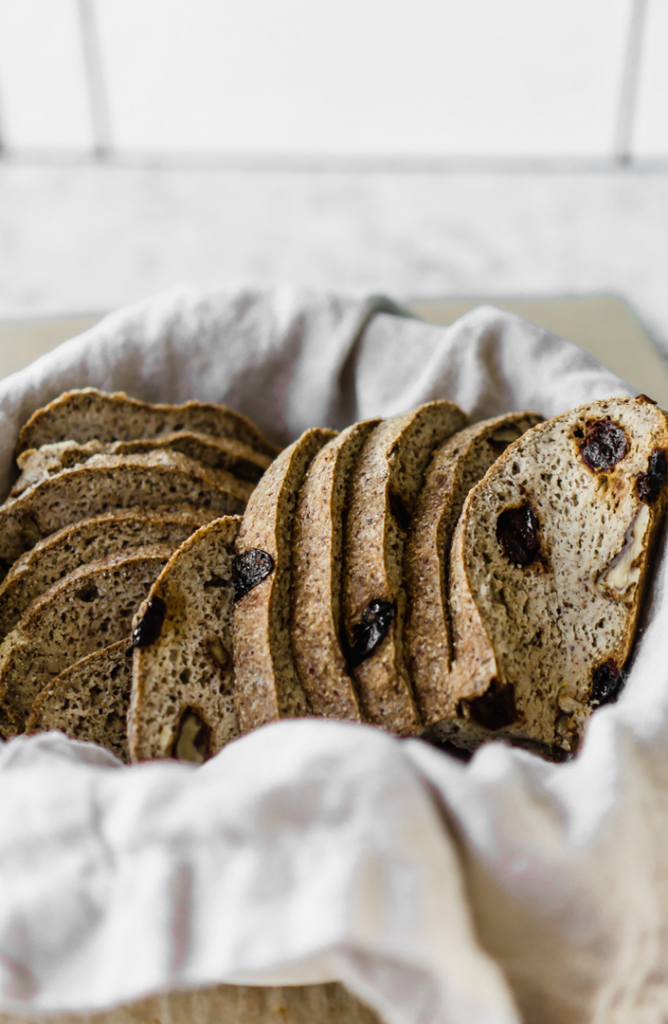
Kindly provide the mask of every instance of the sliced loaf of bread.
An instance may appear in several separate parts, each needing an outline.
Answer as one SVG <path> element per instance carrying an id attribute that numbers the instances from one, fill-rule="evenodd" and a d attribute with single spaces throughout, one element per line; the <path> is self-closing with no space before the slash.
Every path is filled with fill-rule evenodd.
<path id="1" fill-rule="evenodd" d="M 219 515 L 240 513 L 245 503 L 219 486 L 217 480 L 200 464 L 178 453 L 165 451 L 142 455 L 112 456 L 100 455 L 92 457 L 85 465 L 65 470 L 37 484 L 12 501 L 0 506 L 0 559 L 6 568 L 43 538 L 72 523 L 93 517 L 104 512 L 133 507 L 175 509 L 184 504 Z"/>
<path id="2" fill-rule="evenodd" d="M 94 440 L 83 443 L 68 441 L 45 445 L 38 449 L 29 449 L 18 456 L 17 461 L 21 474 L 8 495 L 11 500 L 46 477 L 87 462 L 94 455 L 108 455 L 149 454 L 155 451 L 165 450 L 178 452 L 206 466 L 208 472 L 215 476 L 219 485 L 246 501 L 254 486 L 254 481 L 247 475 L 253 472 L 257 481 L 270 461 L 269 456 L 256 452 L 237 441 L 181 432 L 160 438 L 113 442 L 107 444 Z M 243 448 L 248 455 L 235 461 L 228 449 Z M 235 465 L 246 475 L 236 474 Z"/>
<path id="3" fill-rule="evenodd" d="M 484 739 L 503 737 L 558 758 L 578 749 L 585 721 L 593 708 L 617 697 L 633 641 L 641 600 L 651 570 L 652 548 L 661 524 L 668 495 L 665 485 L 668 451 L 668 429 L 665 413 L 643 396 L 638 399 L 611 399 L 582 406 L 533 428 L 509 447 L 469 495 L 453 539 L 450 570 L 450 598 L 455 656 L 449 685 L 449 713 L 437 726 L 439 736 L 473 748 Z"/>
<path id="4" fill-rule="evenodd" d="M 379 421 L 371 420 L 353 425 L 331 440 L 318 452 L 308 468 L 300 490 L 295 514 L 292 547 L 292 567 L 291 626 L 293 653 L 300 680 L 314 715 L 360 721 L 361 715 L 352 677 L 341 644 L 341 587 L 344 531 L 349 482 L 355 463 L 366 440 Z"/>
<path id="5" fill-rule="evenodd" d="M 535 413 L 514 413 L 475 424 L 455 434 L 435 451 L 425 475 L 425 480 L 407 536 L 404 565 L 407 607 L 404 637 L 407 664 L 423 724 L 428 726 L 438 721 L 447 707 L 448 679 L 452 655 L 450 617 L 448 602 L 448 567 L 453 533 L 467 495 L 511 442 L 542 420 Z"/>
<path id="6" fill-rule="evenodd" d="M 334 431 L 316 428 L 306 432 L 275 459 L 252 494 L 243 517 L 236 544 L 235 573 L 234 645 L 235 701 L 241 730 L 245 732 L 282 717 L 299 717 L 310 713 L 310 708 L 295 666 L 290 635 L 290 603 L 292 535 L 298 493 L 307 468 L 318 451 L 335 435 Z"/>
<path id="7" fill-rule="evenodd" d="M 0 586 L 0 641 L 15 626 L 30 604 L 60 579 L 82 565 L 119 553 L 127 553 L 140 547 L 166 544 L 174 550 L 197 529 L 211 519 L 213 513 L 144 511 L 140 509 L 108 513 L 67 526 L 41 541 L 14 564 Z"/>
<path id="8" fill-rule="evenodd" d="M 128 762 L 127 720 L 132 678 L 132 660 L 128 640 L 125 639 L 82 658 L 50 681 L 36 697 L 26 724 L 27 734 L 57 730 L 74 739 L 96 743 L 105 748 L 124 762 Z"/>
<path id="9" fill-rule="evenodd" d="M 115 555 L 81 567 L 58 582 L 33 604 L 0 647 L 0 704 L 8 707 L 19 729 L 23 729 L 35 697 L 55 677 L 79 659 L 125 638 L 129 639 L 133 615 L 172 553 L 173 547 L 158 547 L 137 549 L 129 555 Z"/>
<path id="10" fill-rule="evenodd" d="M 176 551 L 155 582 L 135 617 L 132 698 L 128 724 L 129 749 L 133 760 L 138 761 L 171 757 L 200 763 L 214 754 L 239 734 L 234 703 L 234 679 L 232 637 L 232 624 L 234 601 L 233 565 L 239 521 L 237 517 L 222 517 L 199 529 Z"/>
<path id="11" fill-rule="evenodd" d="M 33 414 L 21 430 L 16 452 L 56 442 L 70 440 L 81 442 L 97 439 L 103 443 L 153 437 L 185 431 L 236 439 L 272 457 L 280 450 L 264 437 L 255 425 L 244 416 L 224 406 L 193 401 L 178 405 L 152 404 L 139 401 L 122 392 L 106 393 L 92 387 L 66 392 Z"/>
<path id="12" fill-rule="evenodd" d="M 406 602 L 403 581 L 404 543 L 426 468 L 434 448 L 467 424 L 467 417 L 456 405 L 446 400 L 425 404 L 406 415 L 387 420 L 375 428 L 366 441 L 352 475 L 344 554 L 343 610 L 344 616 L 343 632 L 348 663 L 352 671 L 364 719 L 401 735 L 411 735 L 420 731 L 421 724 L 415 705 L 403 648 L 403 628 Z"/>

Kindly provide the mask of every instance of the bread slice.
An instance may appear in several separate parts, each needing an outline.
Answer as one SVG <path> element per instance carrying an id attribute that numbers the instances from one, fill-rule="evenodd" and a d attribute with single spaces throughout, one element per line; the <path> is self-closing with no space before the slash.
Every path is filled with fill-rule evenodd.
<path id="1" fill-rule="evenodd" d="M 427 465 L 435 447 L 467 424 L 466 415 L 449 401 L 437 401 L 422 406 L 403 416 L 390 419 L 377 426 L 365 443 L 352 476 L 349 512 L 346 527 L 344 579 L 343 589 L 344 639 L 364 719 L 403 736 L 420 732 L 421 725 L 414 701 L 403 649 L 403 628 L 406 602 L 403 584 L 403 559 L 405 538 Z"/>
<path id="2" fill-rule="evenodd" d="M 352 425 L 330 441 L 318 452 L 308 468 L 300 490 L 294 520 L 292 555 L 291 637 L 296 668 L 313 713 L 319 716 L 360 721 L 361 715 L 352 679 L 341 644 L 341 582 L 344 533 L 348 486 L 355 463 L 365 442 L 379 421 L 370 420 Z"/>
<path id="3" fill-rule="evenodd" d="M 127 720 L 132 678 L 132 665 L 131 650 L 126 639 L 82 658 L 50 681 L 36 697 L 26 724 L 27 734 L 57 730 L 74 739 L 92 742 L 104 747 L 124 762 L 128 762 Z"/>
<path id="4" fill-rule="evenodd" d="M 0 647 L 0 705 L 8 707 L 19 729 L 23 729 L 35 697 L 55 677 L 79 659 L 113 643 L 129 637 L 133 614 L 173 552 L 171 547 L 158 546 L 140 549 L 128 555 L 115 555 L 81 567 L 57 583 L 35 602 Z"/>
<path id="5" fill-rule="evenodd" d="M 448 566 L 453 533 L 467 495 L 510 443 L 541 421 L 542 417 L 534 413 L 513 413 L 475 424 L 457 433 L 436 450 L 426 471 L 425 481 L 407 536 L 404 566 L 408 608 L 404 636 L 406 658 L 422 723 L 429 726 L 439 720 L 446 704 L 451 660 L 450 617 L 448 602 Z"/>
<path id="6" fill-rule="evenodd" d="M 235 573 L 235 605 L 233 623 L 235 683 L 235 702 L 241 730 L 245 732 L 282 717 L 297 717 L 309 714 L 310 708 L 294 663 L 290 632 L 291 542 L 297 496 L 308 465 L 319 450 L 335 435 L 334 431 L 315 428 L 308 431 L 280 454 L 267 471 L 251 496 L 242 520 L 236 544 Z"/>
<path id="7" fill-rule="evenodd" d="M 132 699 L 128 723 L 129 748 L 133 761 L 174 757 L 200 763 L 217 752 L 239 734 L 234 703 L 234 681 L 232 639 L 234 589 L 232 568 L 240 519 L 236 517 L 223 517 L 199 529 L 173 555 L 155 582 L 135 618 Z"/>
<path id="8" fill-rule="evenodd" d="M 218 484 L 246 501 L 255 484 L 271 461 L 269 456 L 255 451 L 248 446 L 231 439 L 219 439 L 187 432 L 180 432 L 163 437 L 106 443 L 94 440 L 83 443 L 68 441 L 45 445 L 38 449 L 29 449 L 18 456 L 17 461 L 21 474 L 8 495 L 12 499 L 43 479 L 65 469 L 86 463 L 93 455 L 149 454 L 155 451 L 165 450 L 178 452 L 201 463 L 218 480 Z"/>
<path id="9" fill-rule="evenodd" d="M 238 497 L 219 487 L 217 481 L 198 463 L 176 452 L 155 452 L 148 455 L 94 456 L 83 466 L 65 470 L 37 484 L 17 498 L 0 506 L 0 557 L 6 568 L 39 541 L 67 525 L 109 511 L 133 507 L 173 509 L 185 504 L 220 515 L 242 512 L 244 504 Z"/>
<path id="10" fill-rule="evenodd" d="M 387 1016 L 382 1019 L 339 983 L 331 982 L 305 985 L 288 984 L 284 986 L 223 984 L 188 990 L 179 989 L 144 997 L 139 1000 L 89 1014 L 33 1015 L 29 1018 L 0 1012 L 0 1024 L 387 1024 Z"/>
<path id="11" fill-rule="evenodd" d="M 484 739 L 502 737 L 560 758 L 577 750 L 585 721 L 594 707 L 617 696 L 631 649 L 642 597 L 651 568 L 651 555 L 668 499 L 665 485 L 668 445 L 666 414 L 643 396 L 637 399 L 611 399 L 587 404 L 533 428 L 509 447 L 469 495 L 452 543 L 450 600 L 455 654 L 449 692 L 448 716 L 437 727 L 442 737 L 473 748 Z"/>
<path id="12" fill-rule="evenodd" d="M 185 431 L 235 439 L 272 457 L 280 450 L 264 437 L 255 425 L 244 416 L 224 406 L 192 400 L 181 405 L 149 404 L 130 397 L 123 392 L 105 393 L 93 387 L 66 392 L 33 414 L 21 430 L 17 447 L 17 453 L 51 443 L 69 440 L 84 442 L 95 439 L 105 443 L 120 440 L 155 437 Z"/>
<path id="13" fill-rule="evenodd" d="M 60 579 L 80 566 L 114 554 L 127 553 L 140 547 L 159 545 L 168 545 L 174 550 L 189 536 L 213 517 L 211 513 L 145 511 L 138 509 L 103 514 L 65 527 L 37 544 L 14 564 L 0 586 L 0 641 L 15 626 L 30 604 Z"/>

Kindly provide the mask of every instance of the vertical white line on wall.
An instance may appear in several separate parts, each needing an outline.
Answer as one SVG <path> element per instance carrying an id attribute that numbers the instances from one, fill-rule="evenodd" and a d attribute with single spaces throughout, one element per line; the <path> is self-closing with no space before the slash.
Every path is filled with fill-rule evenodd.
<path id="1" fill-rule="evenodd" d="M 639 76 L 647 9 L 647 0 L 632 0 L 625 53 L 620 86 L 614 144 L 614 156 L 618 163 L 626 165 L 632 161 L 632 139 L 637 100 Z"/>
<path id="2" fill-rule="evenodd" d="M 112 146 L 112 134 L 108 95 L 102 60 L 100 41 L 91 0 L 77 0 L 83 54 L 95 156 L 101 160 L 110 154 Z"/>

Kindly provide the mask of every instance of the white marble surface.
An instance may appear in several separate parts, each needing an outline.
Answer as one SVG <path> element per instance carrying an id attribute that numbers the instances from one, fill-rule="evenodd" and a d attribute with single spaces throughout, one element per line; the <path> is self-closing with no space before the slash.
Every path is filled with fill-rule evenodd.
<path id="1" fill-rule="evenodd" d="M 386 292 L 400 299 L 451 296 L 519 296 L 615 293 L 631 302 L 654 338 L 668 353 L 668 174 L 633 171 L 576 173 L 536 172 L 419 173 L 264 171 L 88 165 L 52 166 L 0 163 L 0 318 L 104 311 L 187 280 L 214 283 L 293 281 L 335 290 Z"/>

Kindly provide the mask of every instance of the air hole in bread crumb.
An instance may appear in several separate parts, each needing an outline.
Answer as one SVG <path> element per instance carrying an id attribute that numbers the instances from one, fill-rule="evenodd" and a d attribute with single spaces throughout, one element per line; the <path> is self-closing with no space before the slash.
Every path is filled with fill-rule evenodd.
<path id="1" fill-rule="evenodd" d="M 209 580 L 204 583 L 204 589 L 206 590 L 212 588 L 220 588 L 231 585 L 231 580 L 227 580 L 217 574 L 213 573 Z"/>

